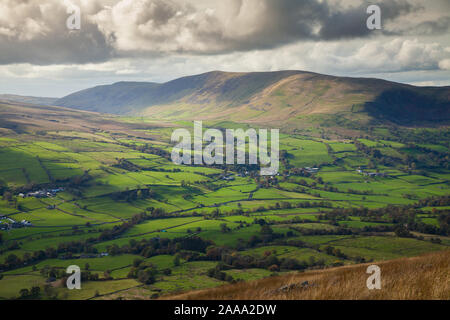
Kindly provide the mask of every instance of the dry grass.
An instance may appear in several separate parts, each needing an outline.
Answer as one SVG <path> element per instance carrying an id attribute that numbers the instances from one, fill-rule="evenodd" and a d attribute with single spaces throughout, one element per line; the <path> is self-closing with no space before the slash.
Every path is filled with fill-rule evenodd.
<path id="1" fill-rule="evenodd" d="M 0 134 L 13 136 L 24 133 L 35 133 L 39 131 L 74 131 L 80 133 L 96 133 L 98 129 L 116 133 L 120 133 L 126 135 L 131 135 L 136 138 L 157 139 L 157 138 L 142 131 L 143 128 L 148 129 L 159 127 L 178 127 L 178 125 L 168 122 L 158 121 L 157 123 L 141 122 L 126 121 L 113 115 L 101 114 L 93 112 L 69 109 L 70 108 L 47 106 L 40 106 L 18 103 L 0 101 Z M 24 139 L 23 135 L 19 138 Z"/>
<path id="2" fill-rule="evenodd" d="M 311 271 L 268 278 L 251 282 L 244 282 L 232 285 L 226 285 L 212 289 L 195 291 L 161 298 L 166 299 L 197 300 L 247 300 L 254 299 L 269 300 L 273 299 L 280 300 L 313 300 L 317 299 L 328 300 L 342 299 L 346 300 L 361 299 L 365 300 L 372 299 L 403 300 L 418 299 L 441 299 L 446 300 L 450 299 L 449 274 L 450 250 L 439 252 L 412 258 L 405 258 L 383 262 L 341 267 L 317 271 Z M 381 278 L 382 286 L 381 290 L 369 290 L 366 286 L 366 280 L 370 275 L 366 273 L 367 265 L 376 264 L 381 268 Z M 308 285 L 300 285 L 308 280 Z"/>

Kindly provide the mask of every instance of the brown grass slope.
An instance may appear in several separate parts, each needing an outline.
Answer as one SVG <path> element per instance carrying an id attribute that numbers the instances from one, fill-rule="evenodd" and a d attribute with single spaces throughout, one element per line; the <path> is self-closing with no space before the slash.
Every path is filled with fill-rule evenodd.
<path id="1" fill-rule="evenodd" d="M 131 135 L 137 137 L 153 138 L 141 129 L 150 129 L 154 127 L 174 127 L 177 125 L 172 123 L 154 122 L 125 121 L 114 115 L 108 115 L 92 112 L 75 110 L 61 107 L 45 106 L 15 102 L 4 101 L 0 100 L 0 135 L 14 136 L 24 138 L 23 134 L 42 134 L 46 132 L 65 131 L 73 131 L 79 133 L 95 133 L 100 130 Z M 74 139 L 69 136 L 65 139 Z"/>
<path id="2" fill-rule="evenodd" d="M 249 282 L 243 282 L 231 285 L 227 285 L 211 289 L 189 292 L 172 296 L 163 297 L 163 299 L 198 300 L 247 300 L 256 299 L 269 300 L 273 299 L 278 300 L 314 300 L 318 299 L 327 300 L 341 299 L 346 300 L 361 299 L 365 300 L 372 299 L 405 300 L 416 299 L 441 299 L 446 300 L 450 299 L 450 250 L 432 253 L 421 256 L 367 264 L 355 265 L 322 270 L 291 274 Z M 372 264 L 377 264 L 381 269 L 381 276 L 382 288 L 378 290 L 369 290 L 366 285 L 367 278 L 371 275 L 366 274 L 367 267 Z"/>
<path id="3" fill-rule="evenodd" d="M 12 102 L 30 104 L 49 106 L 54 104 L 58 99 L 59 98 L 43 97 L 26 96 L 7 94 L 0 94 L 0 101 Z"/>
<path id="4" fill-rule="evenodd" d="M 266 124 L 297 123 L 309 118 L 324 115 L 342 117 L 363 122 L 373 120 L 406 123 L 427 121 L 445 123 L 450 119 L 450 87 L 418 87 L 376 79 L 340 77 L 300 71 L 255 72 L 247 73 L 213 71 L 208 73 L 180 78 L 163 84 L 122 82 L 107 86 L 101 86 L 84 90 L 70 95 L 57 101 L 57 105 L 99 112 L 150 116 L 154 118 L 177 120 L 226 120 Z"/>

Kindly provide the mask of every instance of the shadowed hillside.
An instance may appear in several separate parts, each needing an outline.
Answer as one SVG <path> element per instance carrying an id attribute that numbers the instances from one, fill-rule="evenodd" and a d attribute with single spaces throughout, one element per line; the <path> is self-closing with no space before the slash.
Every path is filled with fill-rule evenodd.
<path id="1" fill-rule="evenodd" d="M 228 300 L 265 299 L 288 300 L 321 299 L 331 300 L 338 299 L 450 299 L 449 272 L 450 251 L 449 250 L 422 256 L 368 264 L 349 266 L 317 271 L 311 271 L 268 278 L 256 281 L 223 286 L 212 289 L 189 292 L 183 294 L 167 297 L 171 299 L 202 300 Z M 381 269 L 382 290 L 367 290 L 366 281 L 370 275 L 365 273 L 368 265 L 377 264 Z"/>
<path id="2" fill-rule="evenodd" d="M 198 75 L 181 78 L 163 84 L 139 82 L 122 82 L 107 86 L 101 86 L 74 93 L 57 101 L 56 105 L 106 113 L 144 115 L 158 118 L 191 120 L 194 114 L 196 119 L 211 120 L 227 120 L 271 124 L 281 123 L 294 126 L 298 123 L 308 122 L 320 115 L 328 115 L 337 124 L 343 119 L 361 124 L 383 122 L 390 122 L 404 124 L 429 123 L 447 124 L 450 117 L 450 88 L 417 87 L 375 79 L 338 77 L 298 71 L 263 72 L 255 73 L 229 73 L 216 71 Z"/>

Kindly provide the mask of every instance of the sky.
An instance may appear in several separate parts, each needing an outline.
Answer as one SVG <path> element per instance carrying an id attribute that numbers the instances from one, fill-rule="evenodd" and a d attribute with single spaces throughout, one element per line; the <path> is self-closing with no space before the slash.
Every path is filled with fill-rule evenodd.
<path id="1" fill-rule="evenodd" d="M 421 86 L 450 86 L 450 0 L 381 0 L 377 1 L 351 0 L 91 0 L 0 0 L 0 93 L 40 96 L 59 97 L 93 86 L 123 81 L 165 82 L 182 76 L 197 74 L 214 70 L 242 72 L 258 71 L 301 70 L 341 76 L 374 77 Z M 381 8 L 381 30 L 369 30 L 366 23 L 369 16 L 366 9 L 374 3 Z M 80 8 L 80 30 L 72 30 L 67 27 L 67 20 L 72 18 L 74 5 Z"/>

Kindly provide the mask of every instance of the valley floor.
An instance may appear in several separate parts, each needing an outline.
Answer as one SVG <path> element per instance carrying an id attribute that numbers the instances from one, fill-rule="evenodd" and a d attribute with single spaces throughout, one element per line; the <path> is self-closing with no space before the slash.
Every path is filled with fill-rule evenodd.
<path id="1" fill-rule="evenodd" d="M 354 134 L 341 135 L 332 128 L 308 127 L 301 131 L 280 133 L 280 168 L 278 176 L 261 177 L 259 166 L 249 165 L 182 166 L 173 164 L 171 136 L 175 128 L 192 129 L 192 123 L 181 121 L 161 122 L 148 118 L 118 117 L 52 107 L 0 103 L 0 299 L 155 299 L 172 294 L 219 287 L 231 283 L 244 288 L 242 281 L 262 280 L 258 283 L 273 283 L 272 291 L 286 284 L 306 281 L 319 285 L 302 291 L 302 298 L 363 298 L 381 295 L 386 291 L 366 293 L 364 285 L 367 275 L 363 272 L 355 278 L 355 292 L 339 291 L 340 284 L 321 283 L 321 277 L 338 278 L 342 271 L 360 267 L 339 268 L 336 275 L 329 272 L 335 267 L 413 257 L 432 252 L 446 251 L 447 261 L 450 242 L 450 129 L 444 128 L 369 127 Z M 68 290 L 65 285 L 67 266 L 78 265 L 82 273 L 82 290 Z M 423 283 L 424 297 L 444 297 L 440 290 L 428 291 L 431 284 L 445 281 L 439 274 L 430 274 L 430 282 Z M 204 128 L 249 128 L 243 123 L 204 121 Z M 280 293 L 261 296 L 266 291 L 263 285 L 261 291 L 249 292 L 249 297 L 278 298 Z M 400 295 L 393 288 L 386 298 L 421 297 L 414 293 Z M 383 269 L 384 282 L 390 277 Z"/>

